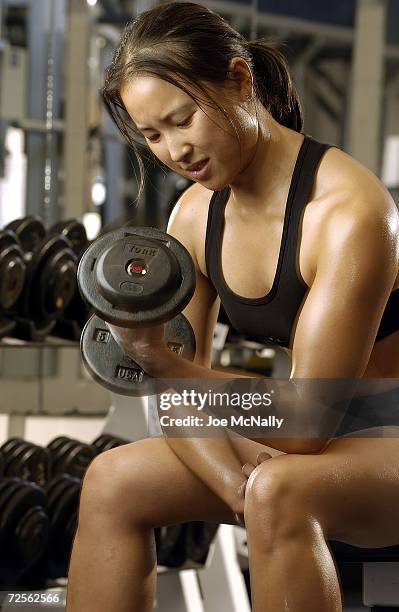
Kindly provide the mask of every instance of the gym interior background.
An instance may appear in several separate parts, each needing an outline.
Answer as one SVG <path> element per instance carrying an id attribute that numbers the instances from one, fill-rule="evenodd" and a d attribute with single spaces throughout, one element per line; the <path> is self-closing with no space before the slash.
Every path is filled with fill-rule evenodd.
<path id="1" fill-rule="evenodd" d="M 94 455 L 115 445 L 147 436 L 155 427 L 145 398 L 128 398 L 110 392 L 92 380 L 84 369 L 79 350 L 79 336 L 87 311 L 77 294 L 71 295 L 68 309 L 47 307 L 45 325 L 38 314 L 37 293 L 47 304 L 48 276 L 37 272 L 47 252 L 42 243 L 51 237 L 53 248 L 68 250 L 63 261 L 78 260 L 89 241 L 128 222 L 135 226 L 151 226 L 164 230 L 173 204 L 189 183 L 173 172 L 148 164 L 146 189 L 138 201 L 135 160 L 108 117 L 99 96 L 104 73 L 127 20 L 158 3 L 151 0 L 0 0 L 0 360 L 2 390 L 0 396 L 0 442 L 2 449 L 0 492 L 0 591 L 10 588 L 61 593 L 56 609 L 61 609 L 81 478 Z M 270 34 L 282 42 L 303 103 L 306 133 L 344 149 L 376 173 L 399 203 L 399 2 L 395 0 L 278 0 L 214 0 L 201 2 L 224 16 L 239 32 L 251 38 Z M 159 575 L 156 610 L 165 611 L 250 611 L 245 532 L 236 526 L 185 525 L 158 533 Z M 365 551 L 337 545 L 335 552 L 346 597 L 345 610 L 399 609 L 399 546 L 387 551 Z M 286 378 L 289 366 L 282 351 L 235 334 L 222 310 L 214 338 L 213 367 L 255 372 L 265 376 Z M 24 288 L 18 286 L 18 268 L 25 259 L 27 270 Z M 12 476 L 15 489 L 14 507 L 6 498 Z M 15 304 L 11 302 L 20 288 L 22 297 Z M 10 231 L 20 233 L 20 242 L 13 240 Z M 23 535 L 16 535 L 18 524 L 24 524 Z M 57 287 L 52 287 L 52 299 L 57 302 Z M 37 220 L 19 221 L 28 216 Z"/>

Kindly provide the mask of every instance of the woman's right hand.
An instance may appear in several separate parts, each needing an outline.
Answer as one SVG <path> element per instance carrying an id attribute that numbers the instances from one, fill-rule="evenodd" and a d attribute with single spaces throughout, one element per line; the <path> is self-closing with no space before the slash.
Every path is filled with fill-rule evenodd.
<path id="1" fill-rule="evenodd" d="M 242 472 L 246 478 L 237 491 L 238 503 L 236 509 L 235 515 L 237 520 L 237 525 L 245 526 L 244 517 L 245 495 L 247 483 L 249 478 L 252 473 L 256 468 L 258 466 L 267 460 L 272 458 L 272 455 L 262 450 L 257 456 L 256 461 L 256 466 L 250 463 L 246 463 L 242 468 Z"/>

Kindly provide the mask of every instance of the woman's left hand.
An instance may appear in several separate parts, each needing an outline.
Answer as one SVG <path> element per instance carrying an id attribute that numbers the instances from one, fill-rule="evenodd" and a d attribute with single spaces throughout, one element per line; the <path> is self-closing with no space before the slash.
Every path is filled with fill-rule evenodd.
<path id="1" fill-rule="evenodd" d="M 246 478 L 242 485 L 241 484 L 238 490 L 238 496 L 245 499 L 245 495 L 246 487 L 248 480 L 254 470 L 261 464 L 265 461 L 272 458 L 272 455 L 262 450 L 257 456 L 256 461 L 257 465 L 256 466 L 250 463 L 246 463 L 242 468 L 242 472 Z"/>
<path id="2" fill-rule="evenodd" d="M 246 463 L 242 468 L 242 472 L 246 478 L 240 486 L 237 491 L 237 495 L 238 501 L 235 505 L 235 516 L 237 525 L 243 526 L 245 527 L 244 513 L 245 505 L 245 496 L 247 483 L 249 478 L 253 472 L 258 466 L 272 457 L 269 453 L 263 451 L 257 455 L 256 461 L 257 465 L 250 463 Z"/>
<path id="3" fill-rule="evenodd" d="M 148 371 L 160 353 L 169 350 L 164 338 L 165 326 L 163 323 L 149 326 L 142 326 L 132 329 L 109 324 L 113 335 L 126 354 L 138 364 L 143 370 Z"/>

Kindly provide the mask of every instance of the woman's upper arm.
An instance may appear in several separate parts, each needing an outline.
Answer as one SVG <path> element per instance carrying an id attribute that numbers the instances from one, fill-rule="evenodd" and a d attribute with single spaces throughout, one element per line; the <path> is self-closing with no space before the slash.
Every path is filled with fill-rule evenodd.
<path id="1" fill-rule="evenodd" d="M 182 312 L 189 321 L 194 330 L 196 341 L 196 353 L 194 362 L 207 367 L 211 367 L 212 345 L 214 330 L 217 320 L 220 304 L 220 298 L 209 280 L 202 272 L 198 263 L 198 249 L 205 249 L 205 241 L 207 217 L 207 213 L 212 193 L 197 184 L 193 184 L 182 194 L 173 209 L 168 223 L 167 232 L 181 242 L 190 253 L 194 263 L 196 274 L 196 286 L 194 294 L 189 303 Z"/>
<path id="2" fill-rule="evenodd" d="M 311 420 L 314 409 L 317 422 L 329 423 L 333 429 L 338 426 L 354 390 L 354 382 L 362 377 L 369 361 L 384 309 L 398 272 L 398 218 L 396 209 L 387 215 L 381 210 L 366 211 L 364 206 L 357 211 L 345 206 L 334 214 L 323 229 L 315 279 L 306 297 L 298 319 L 293 342 L 291 379 L 312 379 L 309 385 L 304 381 L 297 387 L 305 391 L 299 395 Z M 324 433 L 316 439 L 302 439 L 303 452 L 319 452 L 329 439 Z M 322 379 L 341 379 L 335 387 Z M 331 409 L 333 405 L 341 407 L 339 412 Z M 322 378 L 321 385 L 313 383 Z"/>
<path id="3" fill-rule="evenodd" d="M 398 212 L 382 202 L 381 208 L 370 201 L 370 206 L 343 206 L 336 209 L 324 226 L 317 261 L 317 269 L 315 279 L 307 295 L 297 322 L 292 350 L 292 378 L 361 378 L 367 366 L 384 309 L 398 272 Z"/>

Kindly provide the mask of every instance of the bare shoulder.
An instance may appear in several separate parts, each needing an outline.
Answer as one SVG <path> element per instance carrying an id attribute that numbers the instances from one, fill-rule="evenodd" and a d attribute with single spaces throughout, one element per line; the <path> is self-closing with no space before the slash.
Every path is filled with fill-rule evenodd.
<path id="1" fill-rule="evenodd" d="M 325 154 L 319 166 L 310 204 L 311 214 L 314 223 L 317 227 L 320 240 L 325 237 L 327 230 L 338 231 L 343 239 L 347 233 L 365 238 L 372 233 L 393 241 L 399 241 L 399 219 L 398 210 L 389 192 L 376 175 L 348 154 L 336 148 L 331 148 Z"/>
<path id="2" fill-rule="evenodd" d="M 187 189 L 183 193 L 175 205 L 170 216 L 167 231 L 181 241 L 190 252 L 201 272 L 206 276 L 205 253 L 205 242 L 207 222 L 210 201 L 213 193 L 198 183 L 194 183 Z"/>
<path id="3" fill-rule="evenodd" d="M 325 153 L 318 172 L 315 188 L 315 197 L 324 199 L 327 213 L 347 213 L 348 216 L 355 215 L 357 219 L 364 217 L 371 219 L 376 219 L 390 216 L 394 218 L 398 216 L 397 208 L 389 192 L 377 176 L 366 167 L 345 152 L 336 148 L 331 148 Z"/>

